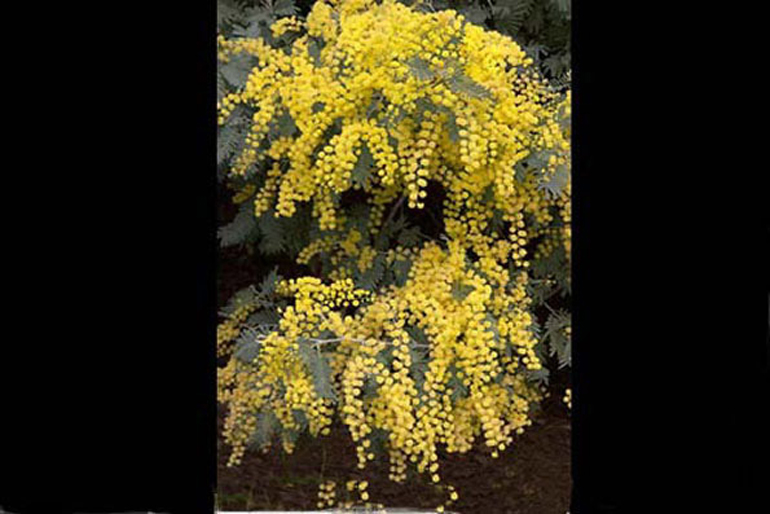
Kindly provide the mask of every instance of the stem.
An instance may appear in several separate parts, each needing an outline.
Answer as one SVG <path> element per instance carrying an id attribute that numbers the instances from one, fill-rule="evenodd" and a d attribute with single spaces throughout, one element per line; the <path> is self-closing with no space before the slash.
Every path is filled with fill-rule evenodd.
<path id="1" fill-rule="evenodd" d="M 403 194 L 396 203 L 390 213 L 388 217 L 383 224 L 380 230 L 382 232 L 385 227 L 392 221 L 398 209 L 402 205 L 406 198 Z"/>

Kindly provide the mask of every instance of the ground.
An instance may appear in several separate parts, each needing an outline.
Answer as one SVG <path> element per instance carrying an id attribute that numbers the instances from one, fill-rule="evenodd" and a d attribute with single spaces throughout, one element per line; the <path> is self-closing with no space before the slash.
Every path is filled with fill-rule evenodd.
<path id="1" fill-rule="evenodd" d="M 571 486 L 570 469 L 570 423 L 565 407 L 553 397 L 546 401 L 543 411 L 531 428 L 496 460 L 476 450 L 464 455 L 448 455 L 441 469 L 444 481 L 455 486 L 461 497 L 451 510 L 461 513 L 562 514 L 568 511 Z M 222 441 L 218 442 L 218 477 L 217 500 L 221 510 L 285 510 L 314 509 L 317 500 L 318 484 L 326 480 L 335 480 L 341 485 L 347 480 L 360 478 L 355 467 L 356 457 L 349 435 L 344 432 L 344 427 L 339 427 L 328 437 L 301 439 L 294 453 L 288 456 L 277 448 L 266 453 L 248 452 L 240 466 L 230 468 L 226 466 L 227 448 Z M 412 476 L 402 485 L 389 482 L 387 465 L 371 465 L 366 474 L 372 501 L 392 507 L 434 508 L 442 502 L 443 496 L 431 486 L 425 476 Z"/>

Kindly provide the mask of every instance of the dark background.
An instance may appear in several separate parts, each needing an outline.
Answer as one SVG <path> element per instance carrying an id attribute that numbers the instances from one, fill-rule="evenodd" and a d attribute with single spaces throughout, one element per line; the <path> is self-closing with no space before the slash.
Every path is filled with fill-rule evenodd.
<path id="1" fill-rule="evenodd" d="M 4 198 L 5 309 L 2 366 L 3 393 L 0 506 L 10 512 L 109 512 L 123 510 L 190 513 L 212 512 L 215 475 L 215 85 L 214 2 L 187 3 L 183 6 L 94 3 L 53 7 L 30 5 L 31 13 L 8 12 L 8 19 L 30 28 L 9 44 Z M 766 393 L 768 389 L 768 199 L 761 145 L 747 121 L 736 119 L 738 97 L 752 96 L 742 85 L 733 93 L 719 79 L 740 83 L 736 52 L 711 33 L 709 21 L 691 12 L 662 16 L 617 6 L 609 20 L 595 3 L 576 2 L 573 8 L 574 116 L 574 205 L 573 512 L 690 512 L 703 505 L 732 512 L 754 512 L 767 455 Z M 684 28 L 704 28 L 695 44 Z"/>

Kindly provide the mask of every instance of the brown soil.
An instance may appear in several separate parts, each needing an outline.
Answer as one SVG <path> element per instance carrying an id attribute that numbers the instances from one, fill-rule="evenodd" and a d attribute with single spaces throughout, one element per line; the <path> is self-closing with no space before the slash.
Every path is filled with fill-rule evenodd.
<path id="1" fill-rule="evenodd" d="M 446 455 L 442 461 L 443 483 L 455 485 L 460 495 L 460 500 L 451 507 L 456 513 L 564 514 L 568 511 L 571 487 L 570 462 L 570 423 L 566 408 L 551 397 L 531 428 L 496 460 L 478 449 L 463 455 Z M 310 437 L 301 438 L 294 453 L 286 456 L 278 447 L 265 454 L 254 452 L 248 453 L 240 466 L 229 468 L 225 465 L 229 449 L 222 441 L 218 441 L 218 478 L 217 499 L 221 510 L 315 510 L 319 483 L 333 479 L 341 489 L 345 481 L 364 477 L 355 467 L 356 457 L 350 438 L 343 427 L 337 427 L 330 436 L 315 439 Z M 393 507 L 434 508 L 446 500 L 446 494 L 430 484 L 427 476 L 410 475 L 404 484 L 389 482 L 387 465 L 383 457 L 366 470 L 365 479 L 369 481 L 370 501 Z"/>

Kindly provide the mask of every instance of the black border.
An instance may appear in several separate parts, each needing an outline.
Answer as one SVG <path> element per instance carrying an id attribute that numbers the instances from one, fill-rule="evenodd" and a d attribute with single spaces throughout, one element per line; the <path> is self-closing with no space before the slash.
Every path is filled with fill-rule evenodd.
<path id="1" fill-rule="evenodd" d="M 215 341 L 216 41 L 216 1 L 182 3 L 29 5 L 34 12 L 10 15 L 11 19 L 36 21 L 28 40 L 44 40 L 45 52 L 25 55 L 25 70 L 12 66 L 17 86 L 32 97 L 30 102 L 12 102 L 23 108 L 14 127 L 14 149 L 27 160 L 6 183 L 5 192 L 19 200 L 5 218 L 8 255 L 19 260 L 6 265 L 11 312 L 7 311 L 7 332 L 2 343 L 3 436 L 0 451 L 0 507 L 10 512 L 157 512 L 187 514 L 213 512 L 216 468 Z"/>

